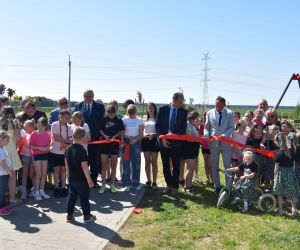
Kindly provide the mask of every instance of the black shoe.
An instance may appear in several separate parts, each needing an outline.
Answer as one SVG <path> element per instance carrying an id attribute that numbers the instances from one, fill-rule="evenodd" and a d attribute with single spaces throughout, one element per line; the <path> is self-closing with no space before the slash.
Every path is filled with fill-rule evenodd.
<path id="1" fill-rule="evenodd" d="M 153 181 L 152 188 L 153 190 L 157 190 L 158 188 L 156 183 L 154 182 Z"/>
<path id="2" fill-rule="evenodd" d="M 53 194 L 54 197 L 60 197 L 60 189 L 56 188 L 55 187 Z"/>
<path id="3" fill-rule="evenodd" d="M 151 181 L 147 181 L 146 184 L 145 184 L 147 189 L 150 189 L 151 187 Z"/>
<path id="4" fill-rule="evenodd" d="M 68 189 L 67 188 L 64 188 L 60 189 L 60 196 L 63 197 L 69 196 L 68 195 Z"/>
<path id="5" fill-rule="evenodd" d="M 218 186 L 215 190 L 216 194 L 219 195 L 221 190 L 220 186 L 219 188 Z"/>

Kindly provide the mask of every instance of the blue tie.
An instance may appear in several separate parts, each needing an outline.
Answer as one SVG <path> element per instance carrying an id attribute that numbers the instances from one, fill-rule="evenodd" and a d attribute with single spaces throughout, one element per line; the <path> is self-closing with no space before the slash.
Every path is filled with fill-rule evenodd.
<path id="1" fill-rule="evenodd" d="M 222 119 L 222 112 L 218 112 L 219 114 L 219 127 L 220 127 Z"/>
<path id="2" fill-rule="evenodd" d="M 176 122 L 176 117 L 177 109 L 173 108 L 173 111 L 171 117 L 169 128 L 169 129 L 173 134 L 175 126 Z"/>
<path id="3" fill-rule="evenodd" d="M 85 104 L 87 105 L 86 110 L 86 117 L 89 118 L 90 116 L 90 105 L 89 104 Z"/>

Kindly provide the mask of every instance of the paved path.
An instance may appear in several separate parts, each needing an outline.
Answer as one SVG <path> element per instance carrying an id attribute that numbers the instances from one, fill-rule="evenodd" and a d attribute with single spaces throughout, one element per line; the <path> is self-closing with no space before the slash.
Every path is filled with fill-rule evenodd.
<path id="1" fill-rule="evenodd" d="M 133 191 L 129 193 L 121 191 L 114 194 L 107 192 L 102 195 L 98 195 L 95 189 L 93 188 L 90 199 L 92 212 L 98 217 L 95 223 L 83 224 L 80 207 L 76 207 L 74 215 L 76 220 L 73 224 L 65 222 L 66 214 L 66 198 L 52 198 L 48 200 L 41 201 L 37 203 L 33 200 L 29 200 L 26 204 L 17 206 L 15 212 L 11 215 L 4 217 L 0 217 L 0 249 L 10 250 L 11 249 L 26 249 L 31 250 L 40 249 L 44 250 L 53 249 L 102 249 L 116 234 L 118 239 L 117 241 L 120 246 L 134 247 L 133 242 L 118 238 L 117 232 L 126 221 L 136 205 L 142 197 L 144 191 Z M 143 183 L 145 179 L 144 165 L 142 160 L 142 166 L 141 177 Z"/>

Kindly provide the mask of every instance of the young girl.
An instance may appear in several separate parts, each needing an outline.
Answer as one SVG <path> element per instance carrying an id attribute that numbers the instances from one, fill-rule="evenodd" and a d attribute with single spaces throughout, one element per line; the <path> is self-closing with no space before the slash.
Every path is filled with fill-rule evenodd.
<path id="1" fill-rule="evenodd" d="M 253 122 L 252 121 L 254 116 L 253 111 L 249 110 L 247 111 L 246 111 L 244 115 L 243 120 L 245 120 L 246 128 L 245 132 L 247 133 L 245 134 L 249 134 L 251 129 L 253 125 Z"/>
<path id="2" fill-rule="evenodd" d="M 137 117 L 137 110 L 135 105 L 131 104 L 127 108 L 127 116 L 123 118 L 123 122 L 125 129 L 124 133 L 123 142 L 122 156 L 123 166 L 122 183 L 125 188 L 125 191 L 129 192 L 134 185 L 138 191 L 143 188 L 140 184 L 140 177 L 141 157 L 141 153 L 140 142 L 143 137 L 144 126 L 144 122 L 141 118 Z"/>
<path id="3" fill-rule="evenodd" d="M 90 130 L 88 124 L 84 122 L 84 118 L 82 112 L 78 111 L 77 111 L 73 113 L 72 118 L 72 122 L 71 127 L 72 131 L 73 131 L 75 127 L 82 127 L 85 131 L 85 142 L 87 142 L 91 141 L 91 137 Z M 83 146 L 87 152 L 87 144 L 83 144 Z"/>
<path id="4" fill-rule="evenodd" d="M 234 121 L 235 127 L 236 127 L 241 118 L 240 113 L 241 112 L 236 112 L 238 111 L 234 112 Z"/>
<path id="5" fill-rule="evenodd" d="M 253 126 L 248 136 L 248 138 L 246 142 L 246 144 L 255 148 L 261 148 L 261 147 L 263 144 L 263 128 L 258 125 L 253 125 Z M 262 176 L 262 169 L 264 166 L 264 157 L 260 154 L 259 153 L 255 153 L 255 162 L 256 162 L 258 166 L 257 177 L 256 179 L 258 183 L 256 184 L 259 184 Z"/>
<path id="6" fill-rule="evenodd" d="M 24 124 L 23 126 L 26 133 L 24 137 L 23 146 L 21 154 L 21 161 L 23 166 L 22 179 L 21 199 L 25 200 L 26 198 L 27 200 L 27 182 L 29 176 L 33 185 L 35 181 L 35 173 L 33 163 L 33 156 L 31 152 L 30 145 L 29 147 L 31 133 L 35 130 L 35 126 L 32 120 L 27 120 Z"/>
<path id="7" fill-rule="evenodd" d="M 246 124 L 244 120 L 240 119 L 236 125 L 236 129 L 232 134 L 231 139 L 242 144 L 246 144 L 247 139 L 247 135 L 245 132 L 246 128 Z M 232 167 L 236 167 L 237 166 L 241 163 L 241 159 L 242 151 L 241 149 L 237 147 L 233 147 L 232 154 Z"/>
<path id="8" fill-rule="evenodd" d="M 225 170 L 227 172 L 236 172 L 240 171 L 242 172 L 242 176 L 240 177 L 240 181 L 239 181 L 235 184 L 235 188 L 240 192 L 242 197 L 244 200 L 244 205 L 243 212 L 247 212 L 249 208 L 248 201 L 249 201 L 258 197 L 255 191 L 256 182 L 255 179 L 258 168 L 257 164 L 253 161 L 254 155 L 251 151 L 247 150 L 242 153 L 243 159 L 243 163 L 237 167 L 230 168 Z"/>
<path id="9" fill-rule="evenodd" d="M 65 166 L 64 153 L 65 149 L 72 141 L 72 134 L 71 125 L 68 124 L 71 118 L 71 113 L 66 109 L 60 111 L 59 117 L 59 121 L 53 122 L 51 126 L 51 131 L 52 135 L 50 151 L 49 155 L 49 159 L 50 163 L 54 166 L 54 176 L 55 186 L 54 195 L 55 197 L 66 196 L 68 195 L 68 191 L 66 188 L 66 170 Z"/>
<path id="10" fill-rule="evenodd" d="M 156 122 L 157 110 L 157 108 L 155 104 L 150 102 L 147 106 L 147 120 L 145 121 L 144 136 L 141 143 L 141 150 L 143 151 L 145 160 L 145 169 L 147 177 L 146 187 L 149 188 L 157 189 L 157 183 L 156 183 L 158 171 L 158 167 L 157 162 L 159 149 L 157 145 L 157 134 L 155 126 Z M 151 166 L 152 168 L 152 174 L 153 180 L 151 183 Z"/>
<path id="11" fill-rule="evenodd" d="M 252 121 L 253 123 L 253 125 L 257 125 L 262 128 L 264 128 L 263 118 L 264 116 L 264 111 L 262 109 L 258 109 L 254 111 L 254 117 Z"/>
<path id="12" fill-rule="evenodd" d="M 9 142 L 9 136 L 7 132 L 1 129 L 0 134 L 0 215 L 7 215 L 11 213 L 12 212 L 12 208 L 8 207 L 6 207 L 5 200 L 5 194 L 7 190 L 8 186 L 9 178 L 13 178 L 13 170 L 11 161 L 5 149 L 4 148 Z"/>
<path id="13" fill-rule="evenodd" d="M 21 202 L 21 200 L 16 199 L 15 194 L 16 196 L 16 172 L 20 169 L 22 168 L 22 164 L 20 160 L 20 158 L 17 152 L 17 145 L 21 138 L 20 131 L 15 115 L 13 108 L 9 106 L 4 106 L 1 113 L 0 118 L 0 128 L 3 130 L 7 131 L 7 132 L 9 136 L 9 142 L 4 148 L 7 152 L 11 160 L 13 168 L 12 176 L 13 177 L 9 179 L 9 189 L 10 203 L 13 207 L 14 206 Z"/>
<path id="14" fill-rule="evenodd" d="M 46 179 L 47 173 L 48 159 L 48 155 L 50 143 L 50 135 L 47 130 L 48 130 L 48 123 L 46 118 L 42 117 L 37 121 L 37 130 L 33 132 L 30 137 L 29 144 L 33 157 L 33 163 L 35 171 L 34 188 L 34 197 L 37 202 L 43 199 L 48 199 L 51 197 L 46 194 L 44 190 Z"/>
<path id="15" fill-rule="evenodd" d="M 197 159 L 198 159 L 200 143 L 198 142 L 186 142 L 184 143 L 183 154 L 183 159 L 186 160 L 187 168 L 188 171 L 186 175 L 185 182 L 185 187 L 184 187 L 186 192 L 195 193 L 196 193 L 196 189 L 192 186 L 192 182 L 193 174 L 198 163 Z M 197 129 L 195 126 L 195 122 L 199 115 L 196 111 L 193 111 L 188 114 L 188 121 L 187 125 L 186 134 L 192 136 L 199 136 Z"/>
<path id="16" fill-rule="evenodd" d="M 208 143 L 202 143 L 202 153 L 204 161 L 204 165 L 206 177 L 206 181 L 204 183 L 206 186 L 213 183 L 212 178 L 212 172 L 211 159 L 211 155 Z M 201 127 L 200 128 L 200 135 L 203 136 L 204 134 L 204 128 L 206 121 L 206 115 L 207 111 L 206 110 L 203 114 Z"/>
<path id="17" fill-rule="evenodd" d="M 111 192 L 115 193 L 116 189 L 114 184 L 116 175 L 116 170 L 118 161 L 119 147 L 119 142 L 111 142 L 107 144 L 102 144 L 100 149 L 102 168 L 101 166 L 102 185 L 97 193 L 101 194 L 106 191 L 106 175 L 108 167 L 111 166 L 111 183 L 110 188 Z M 120 139 L 121 134 L 124 130 L 124 126 L 121 118 L 117 117 L 117 112 L 115 106 L 111 105 L 107 105 L 107 114 L 102 120 L 100 124 L 100 131 L 102 139 L 108 139 L 106 140 L 115 139 Z M 109 165 L 109 155 L 111 160 Z"/>
<path id="18" fill-rule="evenodd" d="M 275 163 L 273 158 L 268 157 L 264 156 L 265 160 L 265 164 L 263 170 L 265 188 L 265 192 L 270 192 L 268 191 L 272 190 L 273 185 L 274 173 L 274 169 Z M 266 140 L 264 143 L 264 149 L 274 151 L 279 149 L 277 145 L 274 140 L 275 137 L 279 129 L 276 125 L 270 125 L 267 127 L 266 136 Z"/>
<path id="19" fill-rule="evenodd" d="M 299 195 L 300 191 L 299 190 L 299 186 L 296 177 L 294 166 L 295 148 L 293 144 L 289 138 L 283 133 L 279 133 L 276 141 L 280 147 L 279 153 L 277 155 L 275 159 L 274 182 L 273 193 L 278 196 L 278 215 L 282 215 L 283 211 L 282 209 L 283 197 L 290 198 L 292 206 L 291 216 L 294 217 L 297 215 L 296 200 Z"/>

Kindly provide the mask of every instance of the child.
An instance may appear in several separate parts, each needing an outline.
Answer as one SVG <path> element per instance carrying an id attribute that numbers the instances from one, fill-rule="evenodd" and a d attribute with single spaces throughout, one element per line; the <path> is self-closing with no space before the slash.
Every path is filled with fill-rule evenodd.
<path id="1" fill-rule="evenodd" d="M 27 182 L 29 176 L 33 185 L 35 180 L 35 175 L 33 163 L 33 158 L 29 144 L 30 143 L 30 139 L 31 133 L 35 130 L 35 126 L 32 120 L 27 120 L 24 124 L 23 126 L 26 133 L 24 137 L 23 144 L 23 146 L 21 154 L 21 161 L 23 166 L 22 179 L 21 199 L 23 199 L 23 200 L 27 199 Z"/>
<path id="2" fill-rule="evenodd" d="M 246 130 L 244 131 L 248 134 L 249 134 L 251 129 L 253 125 L 253 122 L 252 121 L 254 116 L 253 111 L 249 110 L 247 111 L 246 111 L 244 115 L 243 120 L 245 120 L 246 126 Z"/>
<path id="3" fill-rule="evenodd" d="M 85 141 L 83 142 L 87 142 L 91 141 L 91 137 L 90 130 L 88 124 L 84 122 L 84 118 L 82 112 L 78 111 L 77 111 L 73 113 L 72 118 L 72 122 L 71 127 L 72 131 L 74 130 L 76 126 L 82 127 L 85 131 Z M 86 150 L 87 152 L 87 144 L 83 144 L 83 146 Z"/>
<path id="4" fill-rule="evenodd" d="M 263 118 L 264 116 L 264 111 L 262 109 L 258 109 L 254 111 L 254 117 L 252 121 L 253 123 L 253 125 L 257 125 L 262 128 L 264 128 Z"/>
<path id="5" fill-rule="evenodd" d="M 253 125 L 252 129 L 251 129 L 247 139 L 246 144 L 255 148 L 261 148 L 261 147 L 263 144 L 263 132 L 262 127 L 261 127 L 258 125 Z M 257 163 L 258 167 L 257 178 L 256 178 L 258 183 L 256 184 L 259 184 L 263 173 L 262 169 L 264 166 L 264 158 L 261 154 L 257 153 L 255 153 L 255 162 Z"/>
<path id="6" fill-rule="evenodd" d="M 7 190 L 8 186 L 9 178 L 13 178 L 13 170 L 11 161 L 5 149 L 4 148 L 9 142 L 9 136 L 6 131 L 2 130 L 0 132 L 0 215 L 8 215 L 12 212 L 12 208 L 8 207 L 5 206 L 5 194 Z"/>
<path id="7" fill-rule="evenodd" d="M 283 197 L 290 198 L 292 206 L 291 216 L 294 217 L 297 215 L 296 200 L 299 195 L 299 186 L 297 181 L 295 172 L 294 168 L 295 148 L 290 138 L 283 133 L 279 133 L 278 137 L 275 139 L 279 147 L 280 145 L 280 150 L 275 159 L 274 184 L 273 191 L 275 195 L 278 195 L 278 215 L 281 216 L 283 212 L 282 207 Z"/>
<path id="8" fill-rule="evenodd" d="M 43 199 L 48 199 L 51 197 L 46 194 L 44 190 L 46 181 L 48 161 L 48 155 L 50 143 L 50 135 L 47 130 L 48 130 L 48 123 L 46 118 L 42 117 L 37 121 L 37 130 L 33 132 L 30 137 L 29 144 L 33 157 L 33 163 L 35 171 L 34 188 L 34 197 L 37 202 Z"/>
<path id="9" fill-rule="evenodd" d="M 142 190 L 142 186 L 140 183 L 141 153 L 140 142 L 143 137 L 144 126 L 144 122 L 141 118 L 137 117 L 137 109 L 135 105 L 131 104 L 127 106 L 127 116 L 122 119 L 125 128 L 123 141 L 122 158 L 123 166 L 122 183 L 125 188 L 125 192 L 130 192 L 133 185 L 137 190 Z"/>
<path id="10" fill-rule="evenodd" d="M 68 124 L 71 118 L 71 113 L 66 109 L 60 111 L 59 117 L 59 121 L 53 122 L 51 126 L 52 139 L 51 140 L 51 147 L 49 155 L 49 159 L 50 163 L 54 166 L 54 179 L 55 185 L 54 196 L 57 197 L 63 196 L 67 196 L 68 192 L 66 188 L 66 173 L 64 157 L 64 152 L 66 147 L 72 142 L 71 140 L 72 134 L 71 125 Z"/>
<path id="11" fill-rule="evenodd" d="M 114 185 L 116 174 L 116 170 L 118 161 L 119 147 L 119 142 L 111 142 L 107 144 L 102 144 L 100 149 L 101 159 L 101 169 L 102 185 L 98 191 L 99 195 L 106 191 L 106 176 L 107 170 L 109 166 L 109 155 L 111 158 L 111 183 L 110 188 L 111 192 L 115 193 L 116 189 Z M 121 132 L 124 131 L 124 126 L 121 118 L 117 117 L 116 108 L 112 105 L 107 105 L 107 114 L 102 120 L 100 124 L 100 131 L 102 139 L 120 139 Z"/>
<path id="12" fill-rule="evenodd" d="M 204 165 L 206 177 L 206 182 L 205 180 L 204 185 L 208 186 L 209 184 L 213 184 L 212 177 L 212 173 L 211 158 L 211 154 L 208 143 L 202 143 L 202 153 L 204 161 Z M 206 115 L 207 111 L 203 112 L 202 123 L 200 127 L 200 131 L 199 131 L 201 136 L 204 136 L 204 128 L 206 121 Z"/>
<path id="13" fill-rule="evenodd" d="M 272 190 L 273 185 L 274 173 L 274 169 L 275 163 L 273 158 L 268 157 L 264 156 L 265 160 L 265 165 L 263 169 L 264 182 L 265 186 L 265 192 L 270 192 L 268 191 Z M 276 125 L 269 125 L 266 129 L 266 140 L 264 143 L 264 149 L 274 151 L 279 149 L 275 142 L 274 143 L 274 139 L 279 129 Z"/>
<path id="14" fill-rule="evenodd" d="M 247 138 L 247 134 L 245 133 L 246 127 L 246 122 L 242 119 L 238 121 L 238 122 L 236 125 L 236 129 L 232 134 L 231 139 L 242 144 L 246 144 Z M 241 149 L 237 147 L 233 147 L 232 154 L 232 167 L 235 167 L 239 165 L 241 161 L 241 155 L 242 151 Z"/>
<path id="15" fill-rule="evenodd" d="M 22 164 L 19 156 L 17 152 L 17 145 L 21 138 L 20 131 L 15 115 L 13 108 L 10 106 L 4 106 L 2 109 L 0 117 L 0 128 L 3 130 L 7 131 L 8 134 L 10 138 L 9 137 L 9 142 L 4 148 L 6 151 L 12 163 L 13 170 L 12 174 L 13 176 L 9 180 L 9 189 L 10 201 L 10 205 L 14 206 L 21 202 L 21 200 L 20 200 L 15 197 L 16 193 L 16 172 L 22 168 Z"/>
<path id="16" fill-rule="evenodd" d="M 74 218 L 73 215 L 75 206 L 78 196 L 80 200 L 82 210 L 84 218 L 84 222 L 90 222 L 96 220 L 96 216 L 95 216 L 90 213 L 90 209 L 89 198 L 90 192 L 89 188 L 93 188 L 94 184 L 90 176 L 88 165 L 88 159 L 87 152 L 81 144 L 85 141 L 85 130 L 80 127 L 75 127 L 73 133 L 73 144 L 65 150 L 64 156 L 69 185 L 69 194 L 67 202 L 67 222 L 71 222 Z"/>
<path id="17" fill-rule="evenodd" d="M 239 181 L 235 184 L 235 188 L 240 192 L 242 197 L 244 200 L 244 205 L 243 212 L 247 212 L 249 208 L 248 201 L 249 201 L 258 197 L 255 191 L 256 182 L 255 179 L 258 168 L 257 164 L 253 161 L 254 155 L 252 152 L 253 151 L 245 150 L 242 155 L 243 155 L 243 163 L 237 167 L 230 168 L 225 170 L 227 172 L 235 172 L 240 171 L 242 172 L 242 176 L 240 177 L 240 181 Z"/>
<path id="18" fill-rule="evenodd" d="M 193 174 L 198 163 L 197 159 L 198 159 L 200 143 L 198 142 L 184 142 L 183 153 L 183 158 L 186 162 L 188 171 L 186 175 L 185 182 L 185 188 L 184 186 L 185 191 L 194 194 L 196 193 L 196 189 L 192 186 L 192 182 Z M 186 130 L 186 134 L 190 136 L 199 136 L 197 129 L 195 126 L 196 119 L 198 118 L 199 114 L 195 111 L 191 111 L 188 115 L 188 121 Z"/>

